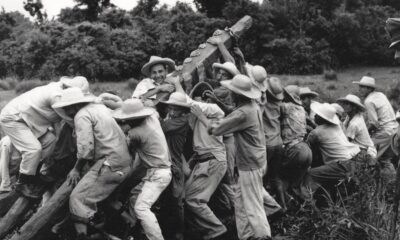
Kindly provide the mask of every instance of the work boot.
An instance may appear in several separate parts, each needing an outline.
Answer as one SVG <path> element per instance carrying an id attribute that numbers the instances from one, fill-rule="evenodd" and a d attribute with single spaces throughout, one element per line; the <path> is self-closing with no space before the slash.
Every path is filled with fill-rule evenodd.
<path id="1" fill-rule="evenodd" d="M 23 174 L 20 173 L 18 180 L 16 184 L 16 191 L 28 198 L 36 199 L 40 199 L 43 192 L 44 186 L 40 184 L 38 180 L 35 176 L 31 176 Z"/>

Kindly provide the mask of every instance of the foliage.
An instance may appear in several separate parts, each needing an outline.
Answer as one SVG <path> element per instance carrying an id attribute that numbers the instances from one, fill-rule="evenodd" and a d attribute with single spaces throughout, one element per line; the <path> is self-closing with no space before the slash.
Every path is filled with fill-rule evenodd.
<path id="1" fill-rule="evenodd" d="M 107 81 L 119 81 L 133 77 L 140 78 L 140 69 L 151 55 L 167 56 L 173 59 L 179 64 L 217 29 L 222 29 L 233 24 L 246 14 L 253 17 L 253 26 L 240 40 L 239 44 L 248 62 L 265 66 L 269 73 L 305 74 L 318 73 L 333 69 L 355 65 L 393 65 L 392 52 L 388 49 L 389 39 L 384 28 L 386 18 L 399 15 L 398 6 L 390 0 L 323 0 L 273 0 L 265 1 L 261 4 L 248 0 L 211 1 L 205 0 L 195 0 L 198 12 L 186 4 L 177 2 L 174 7 L 158 6 L 159 0 L 140 0 L 137 6 L 130 12 L 113 7 L 111 0 L 76 0 L 76 6 L 62 10 L 57 20 L 44 20 L 40 25 L 34 25 L 26 19 L 14 13 L 0 12 L 0 77 L 13 75 L 23 79 L 37 78 L 49 79 L 55 76 L 81 74 L 92 80 Z M 37 4 L 41 1 L 28 1 L 26 3 Z"/>

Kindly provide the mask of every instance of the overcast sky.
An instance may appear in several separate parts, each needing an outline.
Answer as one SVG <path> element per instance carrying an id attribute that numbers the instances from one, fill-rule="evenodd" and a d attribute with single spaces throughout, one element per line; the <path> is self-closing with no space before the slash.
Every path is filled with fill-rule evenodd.
<path id="1" fill-rule="evenodd" d="M 42 0 L 43 5 L 45 10 L 50 18 L 57 16 L 62 8 L 75 6 L 73 5 L 77 4 L 72 0 Z M 7 11 L 18 11 L 22 13 L 27 16 L 30 14 L 23 9 L 23 0 L 0 0 L 0 8 L 4 8 Z M 130 10 L 137 4 L 138 0 L 111 0 L 112 3 L 119 7 L 123 9 Z M 160 4 L 174 5 L 178 1 L 176 0 L 159 0 Z M 181 2 L 185 2 L 194 5 L 192 0 L 179 0 Z"/>

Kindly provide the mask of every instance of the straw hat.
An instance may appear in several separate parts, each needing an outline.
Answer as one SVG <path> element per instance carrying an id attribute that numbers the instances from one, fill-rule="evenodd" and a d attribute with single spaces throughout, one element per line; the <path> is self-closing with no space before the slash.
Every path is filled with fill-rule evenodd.
<path id="1" fill-rule="evenodd" d="M 257 65 L 254 66 L 250 68 L 249 75 L 250 79 L 253 81 L 253 85 L 257 87 L 260 91 L 265 92 L 267 88 L 266 80 L 267 78 L 267 73 L 264 67 Z"/>
<path id="2" fill-rule="evenodd" d="M 124 101 L 121 107 L 115 110 L 114 109 L 113 117 L 117 120 L 130 120 L 142 118 L 147 117 L 153 114 L 155 111 L 154 109 L 147 107 L 145 107 L 140 99 L 131 98 Z"/>
<path id="3" fill-rule="evenodd" d="M 222 64 L 220 63 L 215 63 L 211 66 L 215 69 L 222 69 L 228 72 L 233 76 L 240 74 L 240 73 L 236 66 L 231 62 L 226 62 Z"/>
<path id="4" fill-rule="evenodd" d="M 319 95 L 318 93 L 313 91 L 308 87 L 301 87 L 300 90 L 300 97 L 305 96 L 318 97 Z"/>
<path id="5" fill-rule="evenodd" d="M 77 87 L 81 89 L 82 90 L 84 94 L 88 94 L 90 92 L 89 88 L 89 84 L 87 79 L 86 78 L 82 76 L 70 77 L 62 76 L 59 81 L 63 84 L 68 87 Z"/>
<path id="6" fill-rule="evenodd" d="M 240 74 L 238 74 L 231 80 L 221 81 L 221 85 L 227 88 L 233 92 L 237 94 L 239 94 L 251 99 L 257 99 L 261 97 L 261 91 L 260 91 L 254 87 L 250 78 L 244 75 Z"/>
<path id="7" fill-rule="evenodd" d="M 331 107 L 332 105 L 335 109 L 337 114 L 341 116 L 343 116 L 343 115 L 345 111 L 344 111 L 343 107 L 336 103 L 331 103 Z"/>
<path id="8" fill-rule="evenodd" d="M 316 102 L 311 105 L 311 110 L 313 111 L 319 116 L 329 122 L 335 125 L 339 125 L 340 123 L 340 121 L 336 114 L 336 110 L 331 104 L 327 103 L 322 103 L 324 104 L 318 103 Z"/>
<path id="9" fill-rule="evenodd" d="M 389 48 L 393 48 L 394 47 L 400 43 L 400 18 L 388 18 L 386 22 L 386 29 L 389 34 L 391 39 L 391 43 L 389 47 Z"/>
<path id="10" fill-rule="evenodd" d="M 271 77 L 266 80 L 267 90 L 275 99 L 279 100 L 283 100 L 284 99 L 283 88 L 280 79 L 276 77 Z"/>
<path id="11" fill-rule="evenodd" d="M 202 97 L 204 92 L 207 90 L 213 91 L 213 87 L 209 84 L 206 82 L 198 82 L 193 88 L 189 94 L 190 99 L 191 98 L 195 98 L 194 97 L 198 96 Z"/>
<path id="12" fill-rule="evenodd" d="M 300 88 L 296 85 L 289 85 L 284 88 L 284 91 L 291 100 L 295 103 L 299 105 L 302 105 L 302 103 L 300 99 Z"/>
<path id="13" fill-rule="evenodd" d="M 363 76 L 359 82 L 353 81 L 354 84 L 359 84 L 357 85 L 364 86 L 374 88 L 376 88 L 375 81 L 375 79 L 371 77 L 365 76 Z"/>
<path id="14" fill-rule="evenodd" d="M 62 108 L 73 105 L 81 103 L 90 103 L 95 101 L 96 97 L 92 95 L 85 95 L 81 89 L 77 87 L 73 87 L 62 90 L 61 95 L 58 101 L 52 105 L 52 108 Z"/>
<path id="15" fill-rule="evenodd" d="M 359 97 L 355 95 L 351 94 L 348 94 L 347 96 L 343 98 L 340 98 L 336 101 L 339 102 L 346 102 L 352 104 L 354 106 L 356 106 L 362 110 L 365 110 L 365 106 L 362 103 Z"/>
<path id="16" fill-rule="evenodd" d="M 169 97 L 168 101 L 160 101 L 160 102 L 165 104 L 177 106 L 182 107 L 190 108 L 191 106 L 187 101 L 186 95 L 180 92 L 173 92 Z"/>
<path id="17" fill-rule="evenodd" d="M 163 64 L 167 66 L 167 71 L 171 71 L 175 70 L 175 63 L 172 59 L 168 58 L 163 58 L 156 56 L 151 56 L 149 62 L 144 65 L 141 70 L 141 71 L 144 75 L 149 77 L 150 75 L 150 71 L 151 67 L 157 64 Z"/>

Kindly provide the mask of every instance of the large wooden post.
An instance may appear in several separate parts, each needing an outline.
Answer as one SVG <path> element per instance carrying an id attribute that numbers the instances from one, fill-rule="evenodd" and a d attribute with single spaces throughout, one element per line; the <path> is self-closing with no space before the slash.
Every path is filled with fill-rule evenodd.
<path id="1" fill-rule="evenodd" d="M 27 211 L 30 207 L 32 203 L 31 200 L 25 197 L 22 196 L 17 199 L 13 205 L 2 219 L 0 222 L 0 239 L 2 239 L 17 225 L 19 220 L 25 215 Z"/>

